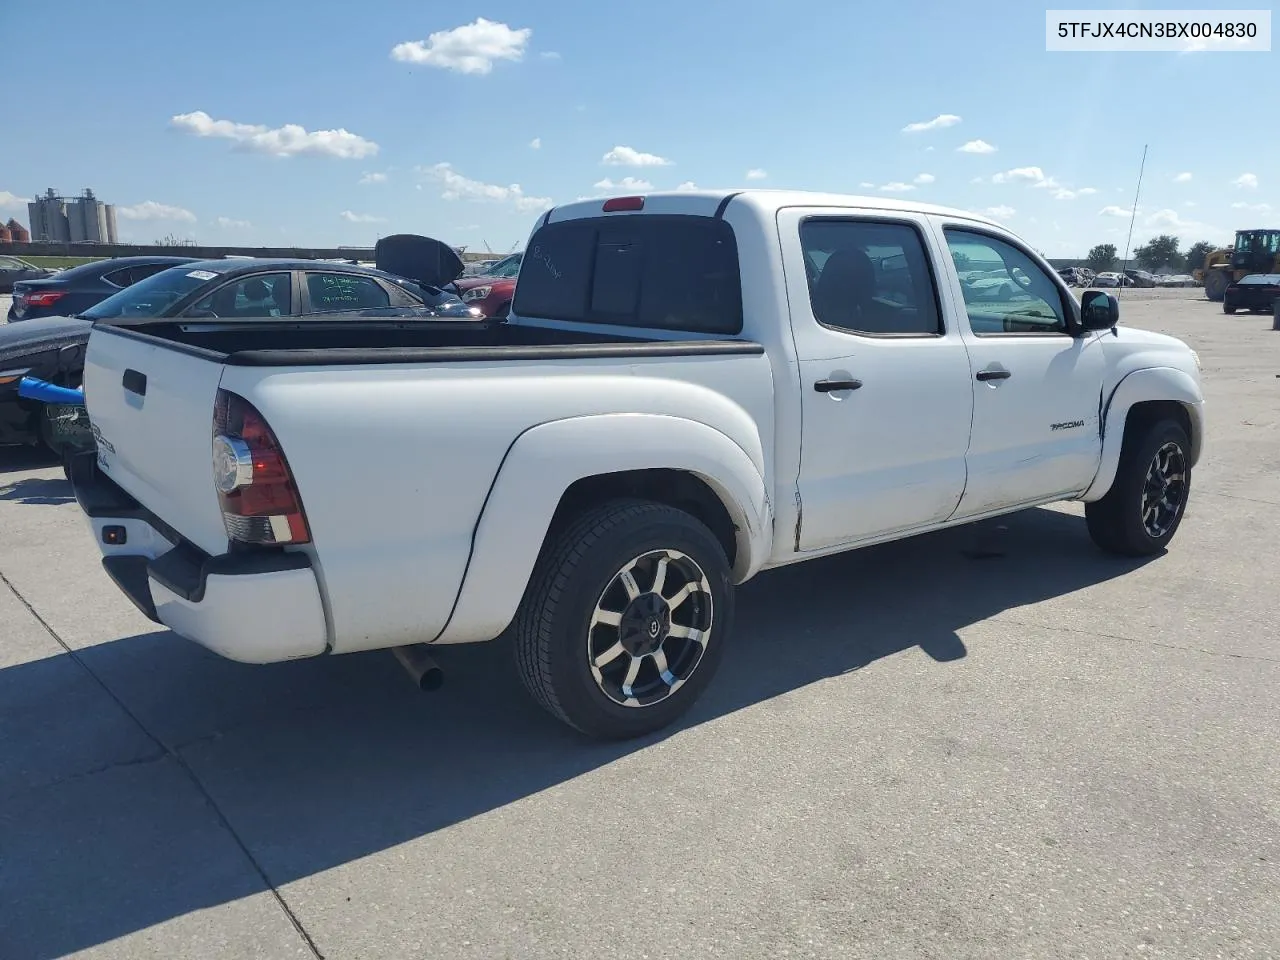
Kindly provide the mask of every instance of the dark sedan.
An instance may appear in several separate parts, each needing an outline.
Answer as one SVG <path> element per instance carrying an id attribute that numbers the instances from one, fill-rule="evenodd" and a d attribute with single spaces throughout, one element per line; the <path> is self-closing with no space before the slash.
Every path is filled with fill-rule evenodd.
<path id="1" fill-rule="evenodd" d="M 42 279 L 54 276 L 58 271 L 47 268 L 37 266 L 19 258 L 6 255 L 0 255 L 0 293 L 11 293 L 15 283 L 22 281 Z"/>
<path id="2" fill-rule="evenodd" d="M 1244 277 L 1228 285 L 1224 293 L 1223 306 L 1224 313 L 1232 314 L 1239 310 L 1270 313 L 1276 300 L 1280 297 L 1280 274 L 1252 274 Z"/>
<path id="3" fill-rule="evenodd" d="M 373 268 L 333 262 L 266 258 L 193 261 L 158 273 L 77 314 L 87 320 L 111 320 L 115 325 L 171 319 L 184 321 L 255 320 L 266 322 L 284 320 L 340 321 L 384 318 L 393 321 L 437 318 L 481 320 L 480 311 L 463 303 L 459 297 L 435 286 Z"/>
<path id="4" fill-rule="evenodd" d="M 73 267 L 46 278 L 24 280 L 13 284 L 13 302 L 8 313 L 9 322 L 52 316 L 73 316 L 143 279 L 173 266 L 194 262 L 194 258 L 169 256 L 137 256 L 105 259 Z"/>

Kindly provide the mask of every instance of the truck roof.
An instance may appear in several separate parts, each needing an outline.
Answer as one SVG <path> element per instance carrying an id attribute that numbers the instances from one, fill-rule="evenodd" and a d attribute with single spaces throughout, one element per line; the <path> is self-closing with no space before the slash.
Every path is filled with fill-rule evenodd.
<path id="1" fill-rule="evenodd" d="M 643 212 L 655 214 L 687 214 L 713 216 L 729 202 L 747 202 L 764 214 L 775 214 L 779 209 L 796 206 L 853 207 L 891 212 L 895 211 L 959 217 L 999 227 L 996 220 L 962 209 L 895 198 L 796 190 L 764 189 L 708 190 L 654 191 L 627 195 L 645 198 Z M 607 197 L 588 198 L 553 207 L 539 224 L 601 215 Z"/>

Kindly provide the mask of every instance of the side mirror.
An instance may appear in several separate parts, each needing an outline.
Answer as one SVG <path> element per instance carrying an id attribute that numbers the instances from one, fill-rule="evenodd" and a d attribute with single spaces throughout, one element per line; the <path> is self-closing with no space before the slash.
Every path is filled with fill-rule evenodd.
<path id="1" fill-rule="evenodd" d="M 1119 305 L 1116 297 L 1098 290 L 1088 290 L 1081 297 L 1081 322 L 1084 330 L 1093 331 L 1111 329 L 1117 325 L 1119 318 Z"/>

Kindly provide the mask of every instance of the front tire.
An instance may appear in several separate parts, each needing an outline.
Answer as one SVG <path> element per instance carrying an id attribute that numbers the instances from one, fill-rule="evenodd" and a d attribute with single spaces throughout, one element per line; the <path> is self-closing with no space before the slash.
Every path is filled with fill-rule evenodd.
<path id="1" fill-rule="evenodd" d="M 1149 556 L 1163 551 L 1176 533 L 1184 514 L 1191 483 L 1190 442 L 1184 427 L 1172 420 L 1161 420 L 1142 430 L 1126 431 L 1116 475 L 1109 492 L 1098 501 L 1086 504 L 1086 520 L 1090 536 L 1098 546 L 1109 552 L 1126 556 Z"/>
<path id="2" fill-rule="evenodd" d="M 1229 306 L 1224 303 L 1223 310 L 1224 314 L 1235 314 L 1237 309 L 1235 306 Z"/>
<path id="3" fill-rule="evenodd" d="M 681 509 L 643 500 L 616 500 L 584 512 L 544 546 L 516 618 L 515 641 L 518 669 L 529 692 L 543 708 L 588 736 L 606 740 L 638 737 L 666 727 L 687 711 L 710 682 L 720 662 L 732 626 L 733 596 L 729 565 L 721 544 L 702 523 Z"/>

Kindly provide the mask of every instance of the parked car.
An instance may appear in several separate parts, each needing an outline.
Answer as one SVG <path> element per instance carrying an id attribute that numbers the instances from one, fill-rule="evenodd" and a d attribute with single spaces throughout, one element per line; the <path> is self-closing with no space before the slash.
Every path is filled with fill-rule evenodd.
<path id="1" fill-rule="evenodd" d="M 148 617 L 229 658 L 258 663 L 392 647 L 419 682 L 438 677 L 426 645 L 479 642 L 510 632 L 520 673 L 536 701 L 561 720 L 595 737 L 633 737 L 664 727 L 695 703 L 731 646 L 734 588 L 762 570 L 1060 500 L 1084 501 L 1087 530 L 1102 550 L 1133 556 L 1165 550 L 1182 520 L 1205 429 L 1198 357 L 1180 340 L 1119 325 L 1119 301 L 1099 290 L 1077 298 L 1030 245 L 987 217 L 886 198 L 752 191 L 655 194 L 567 204 L 540 217 L 529 241 L 511 314 L 506 323 L 415 325 L 392 348 L 376 330 L 352 323 L 335 339 L 298 324 L 265 332 L 256 325 L 93 327 L 84 381 L 99 450 L 73 466 L 74 487 L 113 580 Z M 968 304 L 945 293 L 959 284 L 956 262 L 992 264 L 1021 294 Z M 802 608 L 780 644 L 804 642 Z"/>
<path id="2" fill-rule="evenodd" d="M 1280 296 L 1280 274 L 1251 274 L 1229 284 L 1224 292 L 1223 307 L 1224 313 L 1233 314 L 1238 310 L 1269 313 L 1273 311 L 1273 305 Z"/>
<path id="3" fill-rule="evenodd" d="M 220 325 L 209 321 L 251 321 L 267 332 L 305 320 L 321 338 L 336 336 L 332 326 L 360 322 L 391 345 L 405 335 L 399 331 L 416 320 L 478 322 L 480 312 L 426 281 L 451 277 L 456 261 L 448 247 L 440 254 L 431 238 L 400 236 L 381 240 L 382 261 L 419 276 L 418 280 L 368 267 L 326 261 L 237 258 L 183 262 L 147 277 L 82 311 L 78 318 L 43 317 L 0 326 L 0 444 L 43 444 L 58 453 L 87 430 L 87 422 L 78 420 L 62 405 L 50 406 L 18 397 L 18 384 L 24 375 L 72 388 L 81 386 L 84 351 L 93 322 L 108 321 L 121 326 L 180 321 L 190 329 L 217 330 Z"/>
<path id="4" fill-rule="evenodd" d="M 1127 275 L 1116 272 L 1101 272 L 1096 275 L 1091 282 L 1090 286 L 1098 288 L 1121 287 L 1129 287 L 1134 286 L 1134 280 Z"/>
<path id="5" fill-rule="evenodd" d="M 1094 276 L 1093 272 L 1086 268 L 1078 267 L 1066 267 L 1058 271 L 1064 280 L 1069 286 L 1076 287 L 1085 287 L 1090 286 Z"/>
<path id="6" fill-rule="evenodd" d="M 23 377 L 31 377 L 62 386 L 80 387 L 85 349 L 92 324 L 88 321 L 61 317 L 30 320 L 20 324 L 0 324 L 0 445 L 42 445 L 59 455 L 67 446 L 82 444 L 88 439 L 88 422 L 81 410 L 72 410 L 64 405 L 49 405 L 19 397 L 19 386 Z"/>
<path id="7" fill-rule="evenodd" d="M 1153 288 L 1158 285 L 1156 277 L 1151 273 L 1147 271 L 1139 269 L 1126 269 L 1125 274 L 1133 281 L 1133 285 L 1140 288 Z"/>
<path id="8" fill-rule="evenodd" d="M 17 257 L 5 255 L 0 255 L 0 293 L 11 293 L 16 282 L 43 279 L 53 276 L 58 272 L 56 269 L 37 266 Z"/>
<path id="9" fill-rule="evenodd" d="M 457 292 L 465 302 L 480 309 L 486 317 L 503 318 L 509 313 L 523 256 L 523 253 L 515 253 L 491 265 L 483 272 L 458 278 L 448 288 Z"/>
<path id="10" fill-rule="evenodd" d="M 73 316 L 140 280 L 173 266 L 193 262 L 195 258 L 166 256 L 140 256 L 105 259 L 66 269 L 49 278 L 28 280 L 14 283 L 13 300 L 8 313 L 9 323 L 45 316 Z"/>
<path id="11" fill-rule="evenodd" d="M 1172 274 L 1157 277 L 1158 286 L 1171 287 L 1194 287 L 1196 283 L 1193 276 L 1186 274 Z"/>

